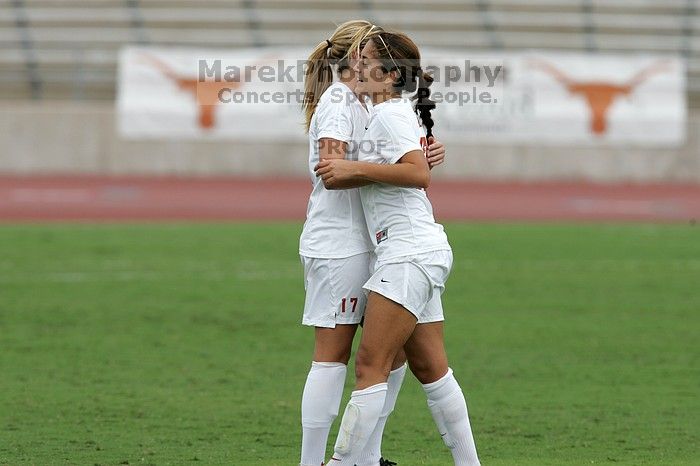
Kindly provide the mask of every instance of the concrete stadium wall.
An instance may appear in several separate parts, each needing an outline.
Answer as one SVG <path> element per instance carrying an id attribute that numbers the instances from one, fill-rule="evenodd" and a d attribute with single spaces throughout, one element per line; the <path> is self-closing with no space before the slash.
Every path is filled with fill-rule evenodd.
<path id="1" fill-rule="evenodd" d="M 217 175 L 284 176 L 306 176 L 307 145 L 303 142 L 288 145 L 260 142 L 188 142 L 124 141 L 116 134 L 114 104 L 108 103 L 45 102 L 0 102 L 0 174 L 28 175 L 33 174 L 174 175 L 202 176 Z M 569 148 L 542 146 L 512 146 L 476 145 L 457 140 L 444 141 L 448 147 L 448 163 L 434 172 L 434 177 L 482 180 L 542 181 L 649 182 L 700 183 L 700 109 L 689 113 L 688 142 L 680 149 L 607 148 Z"/>

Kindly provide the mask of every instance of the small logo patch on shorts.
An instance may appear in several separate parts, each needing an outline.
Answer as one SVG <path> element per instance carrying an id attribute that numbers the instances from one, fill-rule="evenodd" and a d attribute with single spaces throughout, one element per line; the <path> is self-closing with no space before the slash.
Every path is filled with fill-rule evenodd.
<path id="1" fill-rule="evenodd" d="M 386 228 L 376 233 L 376 240 L 377 244 L 378 244 L 387 239 L 388 239 L 388 228 Z"/>

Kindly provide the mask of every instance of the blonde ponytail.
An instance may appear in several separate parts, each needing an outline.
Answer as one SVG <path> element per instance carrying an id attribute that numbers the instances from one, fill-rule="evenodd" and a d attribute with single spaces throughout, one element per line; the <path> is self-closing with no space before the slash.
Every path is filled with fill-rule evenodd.
<path id="1" fill-rule="evenodd" d="M 330 38 L 318 44 L 309 56 L 305 73 L 305 93 L 302 107 L 305 112 L 305 126 L 307 133 L 310 126 L 312 118 L 321 96 L 333 83 L 333 67 L 336 66 L 339 72 L 349 67 L 349 56 L 353 50 L 353 46 L 357 47 L 361 40 L 369 36 L 372 32 L 382 30 L 368 21 L 360 20 L 352 20 L 339 25 Z"/>

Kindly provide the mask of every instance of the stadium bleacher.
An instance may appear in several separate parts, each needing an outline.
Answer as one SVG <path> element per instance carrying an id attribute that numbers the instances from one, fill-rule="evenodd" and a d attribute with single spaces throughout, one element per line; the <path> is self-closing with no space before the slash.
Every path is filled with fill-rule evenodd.
<path id="1" fill-rule="evenodd" d="M 0 5 L 0 99 L 50 99 L 109 100 L 114 98 L 118 50 L 126 44 L 136 44 L 232 48 L 274 45 L 312 45 L 328 34 L 336 23 L 355 18 L 367 18 L 382 25 L 407 30 L 419 44 L 478 52 L 498 50 L 547 49 L 621 53 L 679 54 L 688 60 L 688 84 L 691 106 L 700 107 L 700 20 L 697 0 L 436 0 L 331 1 L 325 0 L 211 0 L 204 2 L 193 0 L 9 0 Z"/>

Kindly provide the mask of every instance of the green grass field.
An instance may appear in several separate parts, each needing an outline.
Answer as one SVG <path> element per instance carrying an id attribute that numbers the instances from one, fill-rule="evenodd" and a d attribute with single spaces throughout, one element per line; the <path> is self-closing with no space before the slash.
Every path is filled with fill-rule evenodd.
<path id="1" fill-rule="evenodd" d="M 0 228 L 0 465 L 52 465 L 294 465 L 298 463 L 300 397 L 312 350 L 312 331 L 299 325 L 303 301 L 302 270 L 296 253 L 299 224 L 217 225 L 4 226 Z M 451 364 L 467 395 L 474 430 L 483 465 L 579 465 L 590 464 L 700 465 L 700 229 L 688 226 L 639 226 L 481 225 L 450 224 L 446 226 L 455 252 L 455 264 L 444 298 L 447 319 L 446 338 Z M 387 427 L 383 453 L 401 465 L 451 465 L 451 457 L 439 438 L 418 383 L 408 375 L 395 412 Z M 349 379 L 343 406 L 353 381 Z"/>

